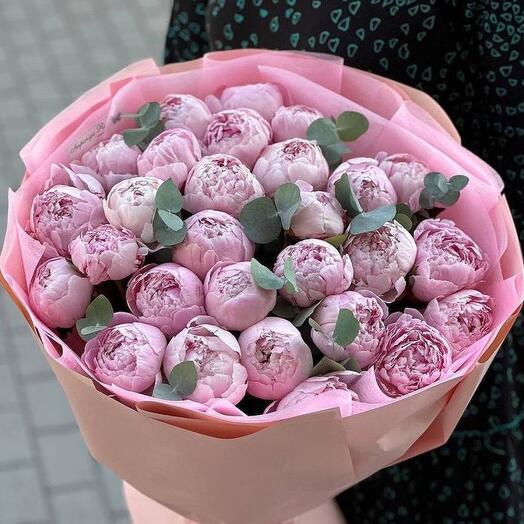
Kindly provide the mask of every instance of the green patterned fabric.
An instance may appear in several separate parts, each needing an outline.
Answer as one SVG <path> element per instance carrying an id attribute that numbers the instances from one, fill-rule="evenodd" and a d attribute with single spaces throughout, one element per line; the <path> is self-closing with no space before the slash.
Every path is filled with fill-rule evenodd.
<path id="1" fill-rule="evenodd" d="M 423 90 L 435 98 L 449 114 L 459 129 L 465 145 L 497 169 L 505 181 L 507 195 L 522 239 L 524 217 L 524 0 L 459 0 L 217 0 L 209 2 L 175 1 L 166 47 L 166 62 L 194 59 L 207 51 L 245 47 L 297 49 L 337 54 L 348 64 L 393 78 Z M 392 523 L 461 524 L 524 523 L 524 325 L 521 316 L 493 364 L 448 444 L 432 452 L 380 472 L 341 495 L 338 501 L 351 524 L 379 524 Z"/>

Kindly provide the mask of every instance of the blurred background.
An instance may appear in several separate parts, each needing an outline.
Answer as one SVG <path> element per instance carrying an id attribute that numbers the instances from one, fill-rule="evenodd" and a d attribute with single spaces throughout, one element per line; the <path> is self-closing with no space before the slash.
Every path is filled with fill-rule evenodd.
<path id="1" fill-rule="evenodd" d="M 150 0 L 143 2 L 120 0 L 0 0 L 0 162 L 1 190 L 0 219 L 3 238 L 7 205 L 7 187 L 17 188 L 23 174 L 23 165 L 17 154 L 22 146 L 51 118 L 86 90 L 133 61 L 147 57 L 162 61 L 165 34 L 169 20 L 171 0 Z M 25 322 L 3 290 L 0 294 L 0 479 L 0 524 L 107 524 L 123 524 L 129 521 L 121 493 L 120 481 L 92 459 L 84 445 L 68 404 L 58 384 L 39 351 Z"/>

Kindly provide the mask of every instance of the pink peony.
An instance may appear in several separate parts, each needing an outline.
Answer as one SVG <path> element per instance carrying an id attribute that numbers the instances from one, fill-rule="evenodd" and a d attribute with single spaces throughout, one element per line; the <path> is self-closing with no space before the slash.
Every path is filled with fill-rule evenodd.
<path id="1" fill-rule="evenodd" d="M 386 152 L 376 155 L 379 162 L 379 167 L 384 170 L 396 191 L 399 202 L 408 204 L 413 212 L 420 210 L 419 200 L 420 194 L 424 187 L 424 179 L 429 170 L 426 164 L 420 161 L 410 154 L 396 154 L 388 156 Z"/>
<path id="2" fill-rule="evenodd" d="M 242 332 L 239 338 L 239 342 L 241 350 L 241 361 L 247 370 L 248 376 L 248 392 L 255 397 L 270 400 L 277 400 L 289 393 L 299 384 L 307 378 L 311 372 L 313 364 L 311 352 L 309 348 L 302 338 L 299 331 L 289 321 L 275 317 L 268 317 Z"/>
<path id="3" fill-rule="evenodd" d="M 285 286 L 279 290 L 280 295 L 294 305 L 300 307 L 308 307 L 327 296 L 341 293 L 349 288 L 353 274 L 352 264 L 348 256 L 341 256 L 337 249 L 328 243 L 321 240 L 310 239 L 301 241 L 296 244 L 286 247 L 278 256 L 274 268 L 274 273 L 281 277 L 284 273 L 284 263 L 289 256 L 292 260 L 298 288 L 298 293 L 292 295 Z"/>
<path id="4" fill-rule="evenodd" d="M 224 89 L 217 100 L 216 97 L 210 97 L 206 100 L 211 107 L 216 106 L 218 110 L 242 109 L 246 108 L 251 109 L 256 111 L 268 121 L 271 121 L 276 110 L 283 105 L 283 100 L 281 92 L 276 85 L 269 83 L 258 83 L 256 84 L 251 84 L 228 87 Z"/>
<path id="5" fill-rule="evenodd" d="M 185 95 L 171 94 L 164 97 L 160 104 L 161 108 L 161 118 L 168 129 L 180 127 L 184 127 L 192 131 L 198 139 L 202 139 L 212 116 L 206 104 L 201 100 L 191 95 Z"/>
<path id="6" fill-rule="evenodd" d="M 290 139 L 297 138 L 307 139 L 307 129 L 312 122 L 323 117 L 322 113 L 313 108 L 302 105 L 287 106 L 282 106 L 277 109 L 271 121 L 271 125 L 275 142 L 282 142 Z"/>
<path id="7" fill-rule="evenodd" d="M 328 191 L 335 197 L 335 183 L 341 178 L 343 174 L 347 174 L 353 190 L 363 210 L 367 212 L 386 205 L 397 203 L 397 194 L 392 184 L 383 170 L 377 165 L 378 163 L 376 159 L 361 157 L 363 158 L 353 158 L 342 163 L 331 175 L 328 182 Z"/>
<path id="8" fill-rule="evenodd" d="M 408 313 L 391 315 L 387 322 L 383 343 L 382 352 L 374 367 L 378 385 L 385 394 L 391 397 L 398 397 L 420 389 L 435 382 L 445 375 L 451 365 L 452 351 L 448 342 L 439 331 L 426 323 L 418 312 L 413 309 L 412 314 Z"/>
<path id="9" fill-rule="evenodd" d="M 218 153 L 231 155 L 242 161 L 248 168 L 252 168 L 263 149 L 270 143 L 272 136 L 271 128 L 267 121 L 256 112 L 249 109 L 242 109 L 238 110 L 228 110 L 217 113 L 213 116 L 204 136 L 203 141 L 207 155 L 213 155 Z"/>
<path id="10" fill-rule="evenodd" d="M 205 157 L 190 171 L 186 182 L 184 198 L 184 208 L 192 213 L 209 209 L 225 212 L 237 218 L 244 205 L 248 202 L 264 195 L 264 190 L 259 182 L 244 164 L 238 159 L 228 155 L 218 154 Z"/>
<path id="11" fill-rule="evenodd" d="M 168 378 L 174 366 L 185 361 L 193 361 L 197 369 L 197 386 L 193 393 L 186 398 L 193 401 L 209 405 L 216 399 L 223 398 L 235 405 L 244 398 L 247 387 L 247 371 L 240 362 L 240 347 L 235 337 L 227 331 L 214 325 L 204 323 L 199 325 L 191 325 L 184 329 L 170 341 L 167 347 L 163 362 L 164 373 Z"/>
<path id="12" fill-rule="evenodd" d="M 134 234 L 130 230 L 118 228 L 109 224 L 104 224 L 84 232 L 73 239 L 69 247 L 73 264 L 83 273 L 87 276 L 92 284 L 96 285 L 109 280 L 121 280 L 133 274 L 143 263 L 148 251 L 146 247 L 136 239 Z"/>
<path id="13" fill-rule="evenodd" d="M 101 198 L 85 190 L 67 186 L 59 185 L 47 190 L 35 197 L 32 204 L 29 226 L 35 237 L 42 243 L 54 247 L 60 255 L 65 256 L 69 255 L 68 248 L 71 240 L 82 231 L 98 226 L 106 221 Z"/>
<path id="14" fill-rule="evenodd" d="M 266 148 L 256 162 L 253 173 L 261 183 L 267 195 L 272 196 L 278 187 L 282 184 L 292 182 L 303 181 L 310 184 L 314 190 L 325 190 L 329 174 L 329 167 L 320 148 L 315 142 L 302 139 L 292 139 L 284 142 L 272 144 Z"/>
<path id="15" fill-rule="evenodd" d="M 81 158 L 80 164 L 88 167 L 102 177 L 104 186 L 106 192 L 110 190 L 112 186 L 124 179 L 132 177 L 138 174 L 137 160 L 140 155 L 140 150 L 137 146 L 129 147 L 125 143 L 121 134 L 115 134 L 111 138 L 100 143 L 91 150 L 84 153 Z"/>
<path id="16" fill-rule="evenodd" d="M 491 297 L 475 290 L 468 289 L 457 292 L 444 298 L 435 298 L 428 304 L 424 313 L 424 317 L 428 324 L 436 328 L 444 335 L 451 345 L 454 358 L 458 357 L 469 346 L 489 333 L 493 322 L 493 301 Z"/>
<path id="17" fill-rule="evenodd" d="M 322 329 L 322 333 L 312 328 L 311 335 L 316 346 L 327 356 L 336 361 L 342 361 L 351 357 L 355 359 L 361 368 L 366 369 L 375 362 L 381 350 L 381 345 L 385 330 L 384 322 L 388 314 L 388 309 L 382 300 L 369 291 L 356 292 L 352 291 L 347 291 L 341 294 L 329 296 L 323 300 L 314 312 L 313 318 Z M 353 312 L 360 325 L 358 337 L 348 346 L 342 347 L 332 341 L 332 337 L 340 309 L 347 309 Z"/>
<path id="18" fill-rule="evenodd" d="M 480 282 L 488 269 L 488 260 L 476 243 L 450 220 L 442 219 L 427 219 L 420 223 L 414 232 L 414 236 L 417 247 L 417 255 L 413 275 L 410 280 L 413 294 L 420 300 L 427 302 L 437 297 L 445 296 L 460 290 L 473 287 Z"/>
<path id="19" fill-rule="evenodd" d="M 86 309 L 90 302 L 93 288 L 88 279 L 81 275 L 65 258 L 57 257 L 46 261 L 39 265 L 32 279 L 29 290 L 29 302 L 33 310 L 44 323 L 50 328 L 72 328 L 78 320 L 84 317 Z"/>
<path id="20" fill-rule="evenodd" d="M 239 262 L 252 260 L 254 252 L 254 244 L 247 238 L 239 221 L 226 213 L 212 210 L 206 210 L 197 213 L 186 219 L 187 233 L 183 242 L 173 248 L 173 261 L 190 269 L 203 281 L 208 271 L 218 262 Z"/>
<path id="21" fill-rule="evenodd" d="M 392 302 L 402 294 L 406 286 L 406 276 L 413 266 L 417 251 L 414 240 L 408 231 L 396 222 L 387 222 L 384 226 L 372 232 L 355 235 L 350 235 L 344 247 L 344 251 L 351 259 L 354 271 L 353 282 L 356 291 L 367 290 L 371 291 L 387 302 Z"/>
<path id="22" fill-rule="evenodd" d="M 112 188 L 103 203 L 104 211 L 109 223 L 114 226 L 128 229 L 147 245 L 154 242 L 153 224 L 152 224 L 156 208 L 155 199 L 157 191 L 162 182 L 159 178 L 151 177 L 136 177 L 121 181 Z"/>
<path id="23" fill-rule="evenodd" d="M 81 190 L 85 190 L 90 192 L 101 198 L 105 198 L 105 191 L 102 177 L 88 167 L 76 163 L 72 163 L 67 165 L 61 164 L 51 164 L 50 176 L 44 188 L 46 190 L 58 185 L 71 186 Z"/>
<path id="24" fill-rule="evenodd" d="M 345 228 L 344 217 L 344 211 L 338 202 L 333 196 L 326 192 L 312 190 L 312 186 L 303 182 L 299 182 L 300 193 L 301 201 L 300 206 L 291 220 L 290 232 L 295 238 L 302 239 L 325 239 L 343 233 Z"/>
<path id="25" fill-rule="evenodd" d="M 250 262 L 230 263 L 217 263 L 208 273 L 204 283 L 205 301 L 207 313 L 216 319 L 220 325 L 230 330 L 241 331 L 253 325 L 266 317 L 276 304 L 276 291 L 263 289 L 257 286 L 251 275 L 251 267 Z"/>
<path id="26" fill-rule="evenodd" d="M 140 156 L 138 160 L 138 172 L 142 176 L 156 177 L 163 180 L 171 179 L 180 189 L 185 182 L 188 172 L 202 157 L 200 146 L 194 134 L 189 130 L 182 128 L 174 128 L 165 131 L 155 137 Z"/>
<path id="27" fill-rule="evenodd" d="M 168 336 L 172 336 L 180 332 L 190 320 L 199 315 L 205 315 L 203 285 L 196 275 L 189 270 L 177 264 L 171 263 L 165 263 L 156 266 L 152 264 L 145 266 L 132 277 L 127 286 L 126 298 L 130 311 L 138 317 L 140 321 L 157 327 Z"/>
<path id="28" fill-rule="evenodd" d="M 102 331 L 94 338 L 88 341 L 81 359 L 87 367 L 100 382 L 109 385 L 113 384 L 124 389 L 135 392 L 142 392 L 153 385 L 156 377 L 161 367 L 167 342 L 163 333 L 156 327 L 140 322 L 130 322 L 116 325 L 107 328 Z"/>

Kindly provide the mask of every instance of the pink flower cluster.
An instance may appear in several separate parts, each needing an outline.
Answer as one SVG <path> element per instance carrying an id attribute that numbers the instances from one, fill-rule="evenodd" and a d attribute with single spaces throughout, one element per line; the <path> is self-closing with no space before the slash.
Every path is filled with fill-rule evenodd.
<path id="1" fill-rule="evenodd" d="M 490 265 L 481 247 L 450 220 L 420 213 L 419 198 L 430 168 L 424 160 L 402 153 L 345 159 L 335 170 L 329 167 L 320 144 L 307 138 L 308 125 L 323 116 L 317 109 L 299 105 L 284 106 L 285 97 L 276 84 L 231 86 L 202 100 L 188 94 L 170 94 L 160 101 L 160 114 L 166 129 L 141 147 L 126 145 L 125 133 L 112 135 L 69 164 L 52 164 L 48 182 L 34 198 L 27 228 L 29 234 L 46 248 L 29 287 L 30 306 L 49 329 L 74 330 L 78 320 L 88 316 L 91 299 L 104 293 L 117 312 L 86 344 L 82 357 L 83 366 L 98 382 L 149 395 L 182 363 L 193 361 L 197 376 L 192 389 L 181 398 L 210 407 L 218 400 L 237 405 L 247 395 L 272 402 L 265 411 L 320 409 L 323 402 L 334 402 L 350 412 L 352 401 L 372 402 L 362 381 L 371 375 L 376 394 L 392 398 L 411 393 L 449 376 L 452 364 L 466 355 L 470 347 L 489 333 L 494 319 L 494 300 L 480 290 Z M 257 199 L 275 202 L 273 215 L 281 217 L 276 200 L 282 184 L 296 184 L 299 200 L 285 230 L 274 243 L 258 244 L 251 239 L 241 214 L 246 205 Z M 343 206 L 335 187 L 344 175 L 365 214 L 387 206 L 406 204 L 413 213 L 413 232 L 394 218 L 367 232 L 354 232 L 350 224 L 355 211 Z M 171 180 L 181 192 L 185 236 L 173 247 L 162 246 L 155 233 L 161 210 L 157 195 L 165 180 Z M 358 327 L 352 338 L 340 338 L 341 311 L 347 311 Z M 320 352 L 337 371 L 316 374 Z M 265 284 L 255 272 L 254 257 L 267 267 Z M 339 371 L 349 363 L 360 370 Z M 404 308 L 404 298 L 419 309 Z"/>

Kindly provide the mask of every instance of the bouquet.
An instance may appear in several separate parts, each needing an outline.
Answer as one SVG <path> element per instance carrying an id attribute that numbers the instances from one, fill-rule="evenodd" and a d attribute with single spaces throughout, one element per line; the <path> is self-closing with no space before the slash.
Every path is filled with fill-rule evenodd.
<path id="1" fill-rule="evenodd" d="M 266 522 L 291 518 L 322 503 L 381 468 L 445 443 L 515 318 L 524 295 L 522 257 L 499 177 L 491 168 L 458 144 L 456 132 L 441 109 L 419 92 L 341 65 L 339 61 L 301 53 L 254 51 L 210 54 L 200 61 L 159 70 L 150 60 L 136 64 L 89 92 L 44 127 L 21 153 L 28 170 L 18 191 L 9 195 L 9 220 L 1 262 L 4 285 L 23 311 L 68 397 L 91 453 L 145 495 L 183 515 L 205 522 Z"/>

